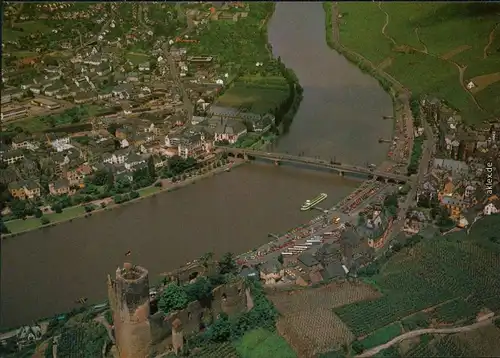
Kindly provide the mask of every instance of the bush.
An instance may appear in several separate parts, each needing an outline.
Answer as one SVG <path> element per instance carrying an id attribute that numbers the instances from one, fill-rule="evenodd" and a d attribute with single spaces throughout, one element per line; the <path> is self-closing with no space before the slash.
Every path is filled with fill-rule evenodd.
<path id="1" fill-rule="evenodd" d="M 50 223 L 50 219 L 44 216 L 43 215 L 40 219 L 40 220 L 42 224 L 42 225 L 46 225 Z"/>
<path id="2" fill-rule="evenodd" d="M 41 210 L 37 208 L 38 209 L 36 209 L 34 214 L 36 218 L 40 218 L 44 215 L 43 214 Z"/>
<path id="3" fill-rule="evenodd" d="M 95 208 L 94 205 L 86 205 L 84 208 L 87 213 L 88 213 L 92 212 Z"/>
<path id="4" fill-rule="evenodd" d="M 112 325 L 113 325 L 113 319 L 112 312 L 111 310 L 107 310 L 104 315 L 104 317 L 109 324 Z"/>
<path id="5" fill-rule="evenodd" d="M 130 199 L 135 199 L 139 197 L 141 195 L 136 191 L 132 191 L 129 195 Z"/>
<path id="6" fill-rule="evenodd" d="M 62 213 L 62 206 L 60 204 L 56 204 L 51 207 L 51 208 L 54 212 L 58 213 Z"/>

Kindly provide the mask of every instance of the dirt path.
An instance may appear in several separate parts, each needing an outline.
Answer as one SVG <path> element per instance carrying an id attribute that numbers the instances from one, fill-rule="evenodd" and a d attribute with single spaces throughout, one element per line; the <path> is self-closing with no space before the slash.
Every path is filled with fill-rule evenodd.
<path id="1" fill-rule="evenodd" d="M 432 328 L 428 329 L 421 329 L 412 331 L 401 335 L 382 345 L 373 348 L 355 357 L 358 358 L 370 357 L 378 353 L 383 350 L 388 348 L 404 340 L 419 336 L 425 334 L 450 334 L 463 332 L 472 331 L 485 326 L 491 324 L 495 316 L 480 322 L 470 325 L 461 327 L 449 328 L 436 329 Z"/>
<path id="2" fill-rule="evenodd" d="M 415 28 L 415 34 L 419 43 L 421 44 L 423 48 L 423 52 L 426 54 L 428 54 L 428 49 L 426 45 L 421 39 L 419 35 L 419 27 Z"/>
<path id="3" fill-rule="evenodd" d="M 381 31 L 384 36 L 385 37 L 395 45 L 396 45 L 396 41 L 390 36 L 386 33 L 386 29 L 389 23 L 389 15 L 386 11 L 382 9 L 381 2 L 378 2 L 378 7 L 382 13 L 383 12 L 385 15 L 385 22 L 381 30 Z"/>
<path id="4" fill-rule="evenodd" d="M 497 23 L 493 28 L 490 33 L 489 35 L 489 39 L 487 45 L 484 47 L 483 52 L 483 59 L 487 59 L 488 55 L 488 52 L 489 48 L 492 44 L 495 38 L 495 32 L 500 23 Z"/>
<path id="5" fill-rule="evenodd" d="M 331 5 L 332 7 L 332 20 L 331 18 L 332 24 L 332 38 L 335 43 L 340 44 L 340 32 L 339 15 L 339 11 L 338 2 L 336 2 Z"/>

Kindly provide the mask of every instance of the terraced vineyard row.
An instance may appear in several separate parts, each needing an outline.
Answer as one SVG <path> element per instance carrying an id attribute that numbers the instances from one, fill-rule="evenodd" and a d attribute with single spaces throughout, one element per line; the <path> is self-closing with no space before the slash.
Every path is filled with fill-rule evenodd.
<path id="1" fill-rule="evenodd" d="M 365 335 L 375 330 L 418 311 L 441 302 L 450 298 L 450 294 L 444 288 L 430 287 L 428 283 L 417 275 L 405 273 L 396 273 L 385 278 L 380 285 L 383 287 L 391 287 L 384 296 L 376 300 L 359 302 L 349 305 L 334 309 L 334 311 L 351 329 L 356 336 Z"/>
<path id="2" fill-rule="evenodd" d="M 372 301 L 359 302 L 334 309 L 335 313 L 347 324 L 356 336 L 364 335 L 411 314 L 447 301 L 454 300 L 437 309 L 436 313 L 440 320 L 453 322 L 462 319 L 471 318 L 484 307 L 494 310 L 500 310 L 500 266 L 500 258 L 496 253 L 487 251 L 472 243 L 441 240 L 434 240 L 421 243 L 410 251 L 401 252 L 397 255 L 406 258 L 404 265 L 389 263 L 375 280 L 385 296 Z M 393 262 L 398 262 L 397 257 Z"/>
<path id="3" fill-rule="evenodd" d="M 471 319 L 475 317 L 479 310 L 476 304 L 469 302 L 462 298 L 458 298 L 437 307 L 432 314 L 432 318 L 436 318 L 438 322 L 447 323 L 454 323 L 457 321 L 464 319 Z"/>
<path id="4" fill-rule="evenodd" d="M 240 358 L 236 350 L 232 344 L 228 342 L 222 344 L 212 345 L 206 347 L 201 351 L 197 353 L 192 357 L 215 358 L 222 358 L 220 357 L 229 358 Z"/>
<path id="5" fill-rule="evenodd" d="M 453 336 L 446 336 L 441 338 L 436 341 L 433 347 L 437 357 L 472 357 L 474 356 L 465 343 L 460 341 Z"/>

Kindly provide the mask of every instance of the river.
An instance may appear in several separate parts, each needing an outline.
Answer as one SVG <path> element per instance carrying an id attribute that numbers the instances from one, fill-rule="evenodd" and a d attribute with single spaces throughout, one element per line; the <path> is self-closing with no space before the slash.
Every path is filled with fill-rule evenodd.
<path id="1" fill-rule="evenodd" d="M 252 163 L 170 193 L 160 195 L 111 211 L 4 240 L 2 251 L 2 269 L 1 326 L 14 326 L 71 309 L 78 297 L 88 297 L 90 302 L 101 302 L 106 299 L 106 276 L 126 259 L 149 268 L 152 283 L 159 273 L 172 270 L 210 250 L 220 254 L 226 251 L 244 252 L 268 241 L 267 234 L 283 232 L 316 216 L 318 212 L 302 212 L 298 210 L 303 201 L 322 192 L 330 194 L 324 206 L 332 205 L 360 183 L 328 173 Z M 313 156 L 333 157 L 349 163 L 380 162 L 384 159 L 384 146 L 376 143 L 378 137 L 391 134 L 391 123 L 380 118 L 392 111 L 389 97 L 378 86 L 376 81 L 362 73 L 327 47 L 325 42 L 323 9 L 320 3 L 278 3 L 269 27 L 269 37 L 275 53 L 280 56 L 285 64 L 295 70 L 304 89 L 304 99 L 289 134 L 278 143 L 276 150 L 297 153 L 303 151 Z M 129 250 L 133 253 L 127 258 L 123 255 Z"/>

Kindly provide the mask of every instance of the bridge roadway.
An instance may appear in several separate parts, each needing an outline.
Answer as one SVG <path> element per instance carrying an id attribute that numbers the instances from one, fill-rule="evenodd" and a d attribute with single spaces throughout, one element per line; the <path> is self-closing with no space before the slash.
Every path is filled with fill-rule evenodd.
<path id="1" fill-rule="evenodd" d="M 279 162 L 282 161 L 313 165 L 319 167 L 336 170 L 342 174 L 346 173 L 363 174 L 369 177 L 374 177 L 388 179 L 400 183 L 405 183 L 410 180 L 410 177 L 403 175 L 380 171 L 373 170 L 363 167 L 340 163 L 332 163 L 325 160 L 307 157 L 297 156 L 279 153 L 272 153 L 260 151 L 228 147 L 216 147 L 224 152 L 235 156 L 242 155 L 245 157 L 257 157 L 265 159 L 274 160 Z"/>

